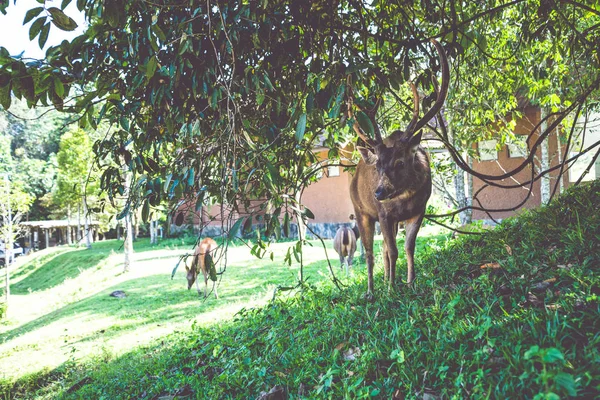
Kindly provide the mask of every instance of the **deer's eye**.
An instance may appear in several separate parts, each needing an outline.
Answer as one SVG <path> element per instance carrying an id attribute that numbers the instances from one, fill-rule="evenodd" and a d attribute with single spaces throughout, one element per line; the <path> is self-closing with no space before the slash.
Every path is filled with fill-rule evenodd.
<path id="1" fill-rule="evenodd" d="M 403 168 L 405 164 L 404 161 L 400 160 L 398 160 L 395 162 L 395 166 L 399 168 Z"/>

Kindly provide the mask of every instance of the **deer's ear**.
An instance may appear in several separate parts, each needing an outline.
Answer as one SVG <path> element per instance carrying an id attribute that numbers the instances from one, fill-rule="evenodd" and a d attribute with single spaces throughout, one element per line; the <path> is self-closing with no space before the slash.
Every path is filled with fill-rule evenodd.
<path id="1" fill-rule="evenodd" d="M 409 144 L 411 151 L 413 154 L 416 153 L 422 139 L 422 131 L 420 131 L 412 137 L 411 138 Z"/>
<path id="2" fill-rule="evenodd" d="M 372 165 L 376 163 L 378 158 L 376 154 L 374 153 L 369 149 L 364 147 L 358 146 L 357 148 L 361 155 L 364 161 L 367 165 Z"/>

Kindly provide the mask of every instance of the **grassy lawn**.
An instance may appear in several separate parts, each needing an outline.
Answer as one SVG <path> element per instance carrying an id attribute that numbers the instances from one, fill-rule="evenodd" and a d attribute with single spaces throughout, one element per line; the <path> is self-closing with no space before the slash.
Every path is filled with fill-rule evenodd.
<path id="1" fill-rule="evenodd" d="M 381 256 L 376 257 L 376 298 L 371 302 L 363 298 L 367 283 L 362 264 L 339 290 L 329 281 L 323 250 L 316 246 L 307 249 L 307 274 L 313 288 L 280 295 L 269 303 L 275 284 L 293 284 L 297 268 L 284 266 L 282 259 L 289 243 L 277 243 L 274 261 L 251 258 L 245 246 L 230 249 L 228 270 L 219 289 L 223 299 L 200 301 L 194 292 L 188 292 L 181 270 L 173 282 L 168 278 L 177 256 L 187 249 L 174 243 L 136 252 L 137 266 L 130 274 L 120 274 L 120 255 L 109 243 L 98 267 L 72 268 L 62 283 L 47 284 L 40 274 L 35 280 L 46 289 L 38 291 L 24 281 L 61 254 L 39 255 L 48 259 L 36 266 L 22 265 L 16 272 L 26 269 L 15 281 L 15 288 L 21 288 L 23 315 L 1 329 L 5 341 L 0 350 L 6 378 L 0 382 L 0 391 L 5 398 L 70 399 L 123 398 L 156 399 L 192 398 L 221 399 L 256 399 L 268 391 L 278 392 L 283 399 L 397 399 L 530 398 L 535 399 L 600 398 L 600 213 L 600 180 L 571 190 L 547 207 L 525 213 L 480 236 L 464 236 L 452 241 L 445 235 L 420 236 L 417 253 L 417 281 L 411 288 L 403 285 L 389 293 L 382 280 Z M 123 301 L 106 296 L 113 289 L 122 289 L 130 294 Z M 27 374 L 44 366 L 57 369 Z M 405 264 L 402 256 L 399 269 L 403 273 Z"/>
<path id="2" fill-rule="evenodd" d="M 248 247 L 241 243 L 230 245 L 227 257 L 227 270 L 219 284 L 219 300 L 210 297 L 206 300 L 199 298 L 194 287 L 188 292 L 184 266 L 180 265 L 172 281 L 170 275 L 180 255 L 191 251 L 193 239 L 166 239 L 156 246 L 151 246 L 146 238 L 135 242 L 134 268 L 128 273 L 123 273 L 121 242 L 114 240 L 96 243 L 91 250 L 72 247 L 55 247 L 20 259 L 12 273 L 10 318 L 0 323 L 0 376 L 7 380 L 51 370 L 62 365 L 75 365 L 97 357 L 114 357 L 141 345 L 147 345 L 168 334 L 189 329 L 193 325 L 202 326 L 230 318 L 241 309 L 260 305 L 271 299 L 276 286 L 294 285 L 299 271 L 298 265 L 288 266 L 283 263 L 283 257 L 291 243 L 276 243 L 271 246 L 274 253 L 273 262 L 268 256 L 261 260 L 251 255 Z M 305 276 L 310 284 L 329 280 L 329 271 L 324 250 L 319 242 L 312 241 L 313 247 L 307 246 L 305 252 Z M 335 272 L 344 281 L 345 277 L 338 266 L 337 254 L 333 251 L 331 241 L 326 241 L 328 255 Z M 423 236 L 438 234 L 435 238 L 444 241 L 446 236 L 431 227 L 425 227 Z M 124 290 L 128 297 L 121 299 L 108 296 L 114 290 Z"/>

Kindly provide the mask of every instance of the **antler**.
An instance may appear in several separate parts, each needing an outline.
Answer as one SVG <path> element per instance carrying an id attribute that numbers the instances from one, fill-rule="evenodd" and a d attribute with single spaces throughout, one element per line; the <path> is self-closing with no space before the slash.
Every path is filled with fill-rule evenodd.
<path id="1" fill-rule="evenodd" d="M 411 86 L 413 94 L 413 101 L 414 105 L 413 118 L 406 128 L 401 140 L 406 142 L 419 130 L 435 116 L 441 109 L 445 101 L 447 95 L 449 84 L 449 68 L 446 54 L 440 43 L 433 39 L 431 39 L 432 44 L 434 45 L 439 56 L 442 69 L 442 86 L 439 91 L 434 77 L 434 86 L 437 93 L 437 98 L 434 104 L 420 120 L 418 119 L 419 107 L 419 99 L 415 84 L 411 83 Z"/>
<path id="2" fill-rule="evenodd" d="M 353 98 L 351 82 L 351 76 L 349 75 L 347 79 L 348 93 L 347 108 L 348 106 L 348 117 L 353 120 L 353 128 L 357 135 L 369 146 L 373 148 L 379 144 L 383 143 L 383 140 L 381 134 L 374 117 L 381 103 L 381 99 L 378 99 L 376 103 L 374 108 L 369 113 L 365 112 L 371 121 L 373 125 L 376 138 L 374 140 L 365 134 L 360 127 L 357 120 L 354 115 L 353 108 Z"/>

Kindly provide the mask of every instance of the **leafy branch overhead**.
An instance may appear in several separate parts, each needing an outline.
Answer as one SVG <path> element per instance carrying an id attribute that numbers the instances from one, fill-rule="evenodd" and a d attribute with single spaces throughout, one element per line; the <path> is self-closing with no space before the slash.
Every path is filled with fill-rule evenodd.
<path id="1" fill-rule="evenodd" d="M 499 4 L 495 1 L 473 2 L 417 2 L 410 7 L 392 2 L 368 1 L 270 1 L 266 2 L 198 1 L 173 5 L 169 2 L 77 0 L 76 5 L 90 23 L 84 35 L 48 49 L 44 60 L 24 60 L 0 47 L 0 104 L 8 110 L 12 96 L 26 99 L 29 105 L 44 104 L 77 115 L 80 127 L 97 127 L 101 120 L 108 120 L 113 129 L 93 146 L 97 158 L 115 161 L 104 167 L 101 187 L 114 197 L 123 193 L 124 169 L 134 173 L 136 191 L 130 205 L 148 208 L 166 199 L 194 198 L 206 203 L 215 198 L 236 208 L 250 207 L 250 199 L 265 199 L 265 207 L 288 215 L 293 204 L 289 202 L 316 173 L 314 156 L 309 150 L 318 144 L 334 149 L 354 137 L 353 122 L 346 111 L 348 96 L 353 96 L 358 122 L 368 136 L 380 129 L 385 133 L 403 126 L 411 117 L 409 80 L 425 95 L 423 109 L 432 103 L 438 64 L 429 39 L 436 38 L 444 47 L 452 63 L 452 81 L 447 106 L 459 114 L 465 142 L 485 133 L 492 120 L 516 111 L 517 94 L 539 104 L 550 104 L 557 113 L 573 113 L 579 105 L 587 107 L 598 98 L 600 11 L 584 3 L 522 0 Z M 74 30 L 77 23 L 63 11 L 70 1 L 64 0 L 59 9 L 43 3 L 27 12 L 30 38 L 44 46 L 50 29 Z M 376 125 L 366 114 L 379 103 Z"/>

